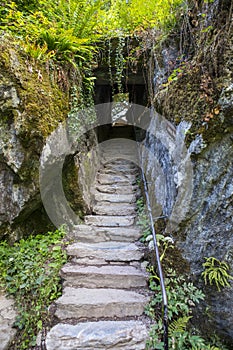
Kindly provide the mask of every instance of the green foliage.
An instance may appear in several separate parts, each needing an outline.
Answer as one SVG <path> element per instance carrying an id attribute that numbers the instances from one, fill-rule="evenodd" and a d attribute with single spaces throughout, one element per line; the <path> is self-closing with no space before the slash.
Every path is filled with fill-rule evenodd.
<path id="1" fill-rule="evenodd" d="M 126 35 L 130 35 L 130 34 L 151 28 L 162 29 L 160 30 L 166 31 L 170 30 L 175 25 L 176 21 L 177 12 L 183 2 L 180 0 L 146 0 L 142 2 L 141 0 L 130 0 L 129 2 L 118 0 L 109 2 L 109 1 L 102 2 L 106 5 L 99 11 L 98 22 L 102 28 L 102 35 L 109 36 L 109 34 L 114 37 L 116 32 L 120 31 Z"/>
<path id="2" fill-rule="evenodd" d="M 175 271 L 171 269 L 167 269 L 165 281 L 168 301 L 169 306 L 168 315 L 168 320 L 173 321 L 180 317 L 189 316 L 192 310 L 191 307 L 195 306 L 195 304 L 204 299 L 204 295 L 199 289 L 194 286 L 192 282 L 187 282 L 184 276 L 177 276 Z M 162 295 L 160 290 L 160 286 L 158 282 L 158 278 L 156 274 L 152 268 L 153 273 L 150 277 L 150 289 L 155 292 L 155 296 L 149 305 L 146 311 L 148 315 L 154 319 L 161 316 L 161 314 L 158 315 L 157 310 L 162 302 Z"/>
<path id="3" fill-rule="evenodd" d="M 176 350 L 226 350 L 226 348 L 212 337 L 209 344 L 200 336 L 196 330 L 191 327 L 190 322 L 193 310 L 196 306 L 206 295 L 184 276 L 178 275 L 174 269 L 165 266 L 165 282 L 168 304 L 169 345 L 169 348 Z M 149 340 L 147 342 L 147 350 L 164 350 L 163 333 L 164 335 L 163 322 L 163 313 L 161 309 L 163 302 L 163 298 L 160 283 L 160 279 L 156 272 L 154 267 L 150 266 L 147 271 L 150 273 L 149 280 L 150 289 L 154 292 L 154 296 L 146 307 L 145 312 L 154 322 L 153 326 L 151 327 Z M 148 216 L 145 209 L 143 197 L 137 201 L 138 223 L 143 233 L 142 242 L 149 242 L 154 239 L 151 234 L 150 226 Z M 157 242 L 160 252 L 160 260 L 162 261 L 167 254 L 167 248 L 174 248 L 174 243 L 171 237 L 166 237 L 161 234 L 156 234 Z M 166 264 L 167 259 L 164 260 Z"/>
<path id="4" fill-rule="evenodd" d="M 13 2 L 3 2 L 0 6 L 0 29 L 11 33 L 29 57 L 36 61 L 47 62 L 46 68 L 56 65 L 66 65 L 66 72 L 75 69 L 78 73 L 70 74 L 75 81 L 76 77 L 80 80 L 73 82 L 80 86 L 79 103 L 86 100 L 87 95 L 89 100 L 92 93 L 92 70 L 96 65 L 96 61 L 102 43 L 110 42 L 111 38 L 118 38 L 117 48 L 112 49 L 109 44 L 109 55 L 108 62 L 110 79 L 113 85 L 117 86 L 117 92 L 122 92 L 122 80 L 124 71 L 129 65 L 128 61 L 138 59 L 137 52 L 129 52 L 126 60 L 125 55 L 126 51 L 135 50 L 126 45 L 126 37 L 136 37 L 136 40 L 143 38 L 148 42 L 146 33 L 154 28 L 163 36 L 174 27 L 182 4 L 182 0 L 146 0 L 142 2 L 138 0 L 131 0 L 127 3 L 121 0 L 43 0 L 34 1 L 22 0 L 17 0 Z M 113 80 L 112 71 L 114 76 Z"/>
<path id="5" fill-rule="evenodd" d="M 169 307 L 168 311 L 169 329 L 169 341 L 173 349 L 180 350 L 194 349 L 194 346 L 204 345 L 204 341 L 201 337 L 189 333 L 187 329 L 189 320 L 191 319 L 192 309 L 199 301 L 204 299 L 204 294 L 199 289 L 194 286 L 192 282 L 187 282 L 184 276 L 177 276 L 175 270 L 169 269 L 166 274 L 167 276 L 165 280 Z M 159 285 L 157 276 L 152 269 L 153 272 L 150 279 L 150 288 L 155 292 L 154 297 L 146 309 L 146 314 L 156 322 L 151 329 L 150 335 L 150 339 L 148 342 L 148 349 L 163 349 L 163 343 L 162 339 L 163 335 L 163 331 L 162 314 L 160 308 L 162 304 L 162 297 L 160 285 Z"/>
<path id="6" fill-rule="evenodd" d="M 127 36 L 151 28 L 161 29 L 165 31 L 170 30 L 175 25 L 176 21 L 177 13 L 182 4 L 182 0 L 146 0 L 142 2 L 139 0 L 131 0 L 128 4 L 124 1 L 118 0 L 113 1 L 103 0 L 59 0 L 51 1 L 39 0 L 37 3 L 25 0 L 18 0 L 16 3 L 12 2 L 5 4 L 5 13 L 2 20 L 2 29 L 11 31 L 18 36 L 28 37 L 31 42 L 40 36 L 41 32 L 53 29 L 56 33 L 55 37 L 60 35 L 67 36 L 71 38 L 86 39 L 90 42 L 96 42 L 103 38 Z"/>
<path id="7" fill-rule="evenodd" d="M 201 337 L 195 329 L 192 329 L 189 323 L 192 317 L 192 310 L 200 301 L 204 299 L 204 295 L 201 290 L 194 286 L 192 282 L 188 282 L 184 276 L 178 276 L 174 270 L 168 269 L 166 272 L 166 279 L 165 279 L 168 301 L 169 345 L 171 349 L 178 350 L 224 350 L 228 349 L 218 342 L 220 341 L 213 338 L 209 344 Z M 162 318 L 163 316 L 161 311 L 162 299 L 161 289 L 159 283 L 159 278 L 151 267 L 150 283 L 150 287 L 155 293 L 152 300 L 146 309 L 146 314 L 155 321 L 150 331 L 150 338 L 147 344 L 147 349 L 162 350 L 164 349 L 163 336 L 163 325 Z"/>
<path id="8" fill-rule="evenodd" d="M 44 59 L 53 58 L 54 60 L 61 61 L 70 62 L 74 64 L 75 60 L 82 62 L 86 60 L 91 61 L 95 50 L 94 46 L 90 44 L 90 40 L 81 36 L 79 38 L 75 33 L 76 31 L 71 24 L 65 28 L 63 23 L 61 23 L 57 17 L 57 22 L 53 19 L 51 22 L 52 15 L 50 6 L 46 6 L 41 10 L 30 13 L 26 13 L 18 10 L 15 4 L 13 2 L 7 6 L 7 13 L 4 19 L 1 28 L 9 31 L 14 34 L 19 38 L 24 38 L 26 43 L 23 46 L 28 54 L 37 52 L 41 52 L 38 55 L 34 54 L 34 58 L 41 59 L 41 57 Z"/>
<path id="9" fill-rule="evenodd" d="M 47 324 L 49 319 L 48 306 L 61 295 L 61 287 L 59 275 L 60 268 L 67 260 L 64 248 L 63 238 L 65 233 L 64 228 L 44 235 L 31 236 L 27 239 L 23 239 L 11 246 L 4 242 L 0 243 L 0 286 L 5 289 L 8 294 L 14 297 L 19 314 L 15 323 L 20 333 L 19 340 L 20 343 L 19 348 L 23 350 L 35 345 L 36 336 L 41 329 Z"/>
<path id="10" fill-rule="evenodd" d="M 187 316 L 185 315 L 173 321 L 169 326 L 170 335 L 172 335 L 174 333 L 183 333 L 186 329 L 188 322 L 191 318 L 191 316 Z"/>
<path id="11" fill-rule="evenodd" d="M 144 203 L 144 199 L 142 198 L 141 198 L 137 200 L 137 223 L 139 226 L 142 232 L 142 236 L 141 240 L 142 242 L 146 242 L 148 237 L 152 236 L 151 235 L 151 229 L 150 224 L 146 210 Z"/>
<path id="12" fill-rule="evenodd" d="M 20 10 L 28 12 L 34 10 L 36 7 L 38 3 L 38 1 L 36 0 L 17 0 L 13 1 L 15 2 L 19 9 Z"/>
<path id="13" fill-rule="evenodd" d="M 141 198 L 137 200 L 137 214 L 138 220 L 137 222 L 142 232 L 142 236 L 141 241 L 144 243 L 153 242 L 153 238 L 151 230 L 151 227 L 147 212 L 145 207 L 144 204 L 143 198 Z M 160 261 L 162 261 L 163 260 L 168 249 L 174 249 L 174 242 L 172 238 L 171 237 L 162 235 L 163 234 L 156 233 L 156 239 L 160 252 Z"/>
<path id="14" fill-rule="evenodd" d="M 229 269 L 229 267 L 227 263 L 223 261 L 221 261 L 213 257 L 212 257 L 205 258 L 206 262 L 202 264 L 205 269 L 202 273 L 203 279 L 204 277 L 205 284 L 210 284 L 210 285 L 214 284 L 217 288 L 219 292 L 223 287 L 230 287 L 229 280 L 229 279 L 233 279 L 233 277 L 228 273 Z"/>

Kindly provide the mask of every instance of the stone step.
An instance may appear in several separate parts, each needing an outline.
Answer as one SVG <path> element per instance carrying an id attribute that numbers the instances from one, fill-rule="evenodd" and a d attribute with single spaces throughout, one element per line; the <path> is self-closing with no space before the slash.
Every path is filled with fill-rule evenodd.
<path id="1" fill-rule="evenodd" d="M 74 230 L 70 235 L 70 237 L 81 242 L 86 243 L 95 243 L 107 241 L 133 242 L 139 240 L 142 235 L 140 229 L 136 227 L 95 227 L 87 225 L 77 225 Z"/>
<path id="2" fill-rule="evenodd" d="M 134 164 L 130 162 L 127 162 L 127 164 L 123 162 L 114 162 L 116 161 L 110 162 L 112 161 L 106 162 L 106 161 L 101 159 L 101 168 L 104 169 L 108 169 L 110 170 L 128 172 L 126 171 L 133 172 L 134 172 L 139 169 L 138 168 L 137 164 Z"/>
<path id="3" fill-rule="evenodd" d="M 102 164 L 107 164 L 118 165 L 131 166 L 131 167 L 135 166 L 137 158 L 137 156 L 135 159 L 131 160 L 123 158 L 117 152 L 116 158 L 112 160 L 105 161 L 101 159 Z M 110 150 L 109 155 L 110 158 L 112 155 Z M 105 153 L 104 152 L 105 156 L 109 156 L 107 155 L 109 154 Z"/>
<path id="4" fill-rule="evenodd" d="M 99 184 L 106 185 L 120 184 L 121 186 L 124 185 L 130 185 L 136 182 L 136 177 L 133 175 L 114 175 L 108 174 L 102 173 L 104 174 L 98 173 L 96 177 L 96 179 Z"/>
<path id="5" fill-rule="evenodd" d="M 121 160 L 125 160 L 125 155 L 134 155 L 138 156 L 138 154 L 137 150 L 132 148 L 133 147 L 127 147 L 127 145 L 120 145 L 114 144 L 116 145 L 112 145 L 101 150 L 101 155 L 109 157 L 114 156 Z"/>
<path id="6" fill-rule="evenodd" d="M 136 205 L 123 203 L 125 204 L 119 203 L 100 203 L 93 205 L 92 212 L 98 215 L 116 215 L 123 216 L 136 215 Z"/>
<path id="7" fill-rule="evenodd" d="M 139 174 L 138 168 L 134 167 L 131 167 L 123 165 L 113 165 L 109 164 L 104 165 L 103 163 L 103 166 L 100 171 L 103 172 L 104 172 L 107 174 L 126 174 L 135 175 Z"/>
<path id="8" fill-rule="evenodd" d="M 121 145 L 111 145 L 111 146 L 102 150 L 101 151 L 101 155 L 108 157 L 117 157 L 117 159 L 124 160 L 125 160 L 125 156 L 130 155 L 138 156 L 138 153 L 136 149 L 132 149 L 131 147 L 127 148 L 127 146 Z M 128 158 L 127 161 L 129 161 Z"/>
<path id="9" fill-rule="evenodd" d="M 133 291 L 127 291 L 119 289 L 105 289 L 103 288 L 99 289 L 77 288 L 65 287 L 62 296 L 55 302 L 56 306 L 55 316 L 60 320 L 73 319 L 80 320 L 84 319 L 109 318 L 120 318 L 136 316 L 142 316 L 145 307 L 150 298 Z"/>
<path id="10" fill-rule="evenodd" d="M 94 192 L 93 195 L 94 195 L 94 199 L 98 202 L 102 202 L 117 203 L 135 203 L 136 201 L 136 195 L 134 194 L 112 194 L 106 193 Z"/>
<path id="11" fill-rule="evenodd" d="M 139 321 L 100 321 L 98 322 L 93 322 L 79 323 L 75 325 L 65 324 L 59 324 L 53 327 L 47 335 L 46 340 L 46 346 L 47 350 L 94 350 L 103 349 L 122 350 L 144 350 L 146 347 L 146 341 L 148 337 L 148 331 L 145 325 Z"/>
<path id="12" fill-rule="evenodd" d="M 92 244 L 84 243 L 74 243 L 68 246 L 67 247 L 67 254 L 76 258 L 76 261 L 81 264 L 88 265 L 105 265 L 111 262 L 127 262 L 138 261 L 143 258 L 143 250 L 144 250 L 142 245 L 137 245 L 133 243 L 119 242 L 103 242 L 99 243 Z"/>
<path id="13" fill-rule="evenodd" d="M 119 184 L 103 185 L 96 183 L 95 186 L 95 190 L 101 192 L 99 193 L 115 194 L 119 194 L 117 195 L 123 194 L 127 194 L 132 195 L 130 194 L 134 193 L 138 192 L 138 187 L 134 185 L 130 184 L 126 185 Z"/>
<path id="14" fill-rule="evenodd" d="M 106 152 L 102 152 L 101 155 L 103 155 L 103 157 L 102 159 L 100 156 L 100 161 L 102 165 L 113 166 L 123 166 L 129 168 L 137 168 L 137 160 L 138 156 L 134 159 L 129 159 L 121 158 L 121 154 L 120 156 L 118 151 L 114 155 L 114 159 L 110 159 L 112 156 L 111 152 L 107 153 Z M 103 158 L 110 158 L 106 160 L 104 159 Z"/>
<path id="15" fill-rule="evenodd" d="M 148 277 L 146 273 L 132 266 L 121 266 L 109 265 L 97 267 L 98 266 L 80 266 L 76 264 L 65 264 L 61 270 L 61 277 L 65 280 L 63 286 L 77 287 L 88 288 L 107 288 L 126 289 L 146 287 Z"/>
<path id="16" fill-rule="evenodd" d="M 106 227 L 106 226 L 111 227 L 132 226 L 134 223 L 135 219 L 135 215 L 133 216 L 113 216 L 95 215 L 86 215 L 84 219 L 86 224 L 97 226 L 101 226 Z"/>

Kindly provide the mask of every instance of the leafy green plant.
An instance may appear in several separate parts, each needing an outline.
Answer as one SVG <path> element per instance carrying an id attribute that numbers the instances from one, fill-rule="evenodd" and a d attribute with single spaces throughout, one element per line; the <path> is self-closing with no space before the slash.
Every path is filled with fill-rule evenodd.
<path id="1" fill-rule="evenodd" d="M 182 350 L 192 349 L 192 346 L 196 346 L 204 343 L 204 340 L 198 336 L 189 334 L 187 330 L 189 321 L 192 317 L 192 309 L 200 300 L 204 299 L 204 294 L 199 289 L 194 286 L 192 282 L 187 282 L 184 276 L 177 276 L 175 271 L 171 269 L 168 269 L 165 280 L 169 307 L 168 311 L 169 329 L 169 341 L 173 349 Z M 155 324 L 151 327 L 150 339 L 148 342 L 148 349 L 163 349 L 163 343 L 162 339 L 163 335 L 163 330 L 162 315 L 160 307 L 162 303 L 162 295 L 158 277 L 153 268 L 149 270 L 152 272 L 150 277 L 150 289 L 155 292 L 154 296 L 150 303 L 146 309 L 146 314 L 154 320 L 155 320 Z"/>
<path id="2" fill-rule="evenodd" d="M 148 217 L 144 203 L 144 199 L 142 197 L 137 200 L 137 223 L 141 229 L 142 232 L 142 236 L 141 240 L 142 242 L 146 242 L 148 237 L 151 235 L 151 229 Z"/>
<path id="3" fill-rule="evenodd" d="M 175 270 L 168 269 L 165 280 L 167 295 L 169 305 L 168 316 L 169 322 L 183 316 L 190 316 L 191 311 L 192 311 L 191 307 L 194 307 L 199 301 L 204 299 L 204 294 L 198 288 L 194 286 L 192 282 L 187 282 L 184 276 L 177 276 Z M 157 314 L 157 309 L 162 302 L 162 295 L 160 290 L 160 286 L 158 282 L 158 277 L 152 268 L 152 273 L 150 277 L 150 289 L 155 292 L 155 295 L 148 307 L 146 311 L 147 314 L 154 319 L 161 317 L 161 313 Z"/>
<path id="4" fill-rule="evenodd" d="M 200 336 L 196 330 L 191 327 L 190 322 L 192 316 L 192 312 L 196 305 L 205 297 L 202 291 L 195 286 L 192 282 L 186 280 L 185 276 L 177 276 L 176 271 L 170 268 L 166 270 L 166 276 L 165 281 L 168 300 L 169 342 L 171 349 L 178 350 L 227 350 L 227 348 L 218 341 L 218 339 L 211 338 L 209 343 Z M 150 338 L 147 343 L 147 349 L 164 350 L 163 335 L 163 324 L 162 319 L 163 315 L 161 310 L 162 300 L 162 295 L 158 277 L 153 267 L 149 267 L 150 276 L 149 281 L 150 289 L 155 292 L 151 302 L 147 305 L 145 313 L 155 321 L 150 331 Z"/>
<path id="5" fill-rule="evenodd" d="M 214 257 L 205 257 L 206 261 L 202 264 L 205 269 L 202 273 L 203 279 L 204 277 L 205 284 L 210 284 L 210 285 L 214 284 L 217 288 L 219 292 L 222 288 L 231 286 L 230 285 L 228 280 L 233 279 L 233 277 L 227 272 L 229 271 L 229 267 L 227 263 L 219 260 Z"/>
<path id="6" fill-rule="evenodd" d="M 27 239 L 23 239 L 11 246 L 5 242 L 0 243 L 0 286 L 10 295 L 14 297 L 19 314 L 14 325 L 19 329 L 19 334 L 17 348 L 23 350 L 35 345 L 36 337 L 39 331 L 49 323 L 49 315 L 48 308 L 52 301 L 58 298 L 61 294 L 61 287 L 59 273 L 61 266 L 67 261 L 63 239 L 65 232 L 62 228 L 53 232 L 49 232 L 44 235 L 31 236 Z"/>

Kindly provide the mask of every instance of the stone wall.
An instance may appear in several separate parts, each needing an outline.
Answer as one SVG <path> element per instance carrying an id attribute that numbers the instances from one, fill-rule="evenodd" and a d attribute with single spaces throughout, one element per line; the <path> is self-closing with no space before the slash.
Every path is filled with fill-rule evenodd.
<path id="1" fill-rule="evenodd" d="M 209 308 L 209 316 L 198 318 L 198 323 L 207 333 L 213 328 L 226 340 L 232 341 L 233 337 L 232 317 L 233 287 L 223 289 L 220 294 L 215 286 L 206 287 L 201 276 L 203 269 L 202 265 L 205 261 L 205 257 L 213 256 L 218 259 L 226 261 L 229 265 L 232 274 L 233 268 L 233 238 L 232 234 L 233 222 L 232 216 L 233 208 L 233 188 L 232 184 L 233 170 L 232 162 L 233 156 L 233 148 L 232 135 L 223 135 L 222 139 L 210 144 L 206 147 L 199 137 L 185 150 L 180 146 L 185 137 L 185 130 L 189 124 L 178 125 L 173 140 L 167 128 L 161 126 L 163 118 L 155 115 L 150 124 L 142 149 L 143 166 L 149 186 L 149 192 L 153 210 L 154 220 L 158 222 L 156 218 L 165 215 L 167 216 L 165 234 L 172 236 L 181 253 L 182 259 L 185 259 L 191 277 L 199 287 L 203 288 L 206 295 L 206 299 L 198 313 L 204 314 L 207 307 Z M 176 153 L 178 148 L 180 153 L 180 159 Z"/>
<path id="2" fill-rule="evenodd" d="M 232 217 L 233 207 L 233 188 L 232 184 L 233 172 L 232 160 L 233 156 L 233 80 L 231 71 L 233 54 L 232 49 L 232 26 L 228 26 L 232 14 L 229 0 L 222 0 L 207 4 L 200 1 L 198 7 L 190 7 L 190 17 L 184 18 L 183 26 L 186 20 L 197 21 L 195 25 L 189 27 L 189 32 L 182 38 L 184 27 L 181 27 L 180 38 L 184 43 L 169 37 L 155 53 L 154 106 L 164 117 L 154 113 L 142 148 L 144 167 L 149 185 L 155 220 L 159 215 L 167 215 L 165 233 L 172 236 L 181 254 L 180 265 L 186 263 L 186 270 L 199 287 L 203 288 L 206 298 L 197 311 L 194 320 L 197 326 L 202 329 L 204 335 L 216 333 L 231 345 L 233 340 L 233 319 L 232 315 L 233 295 L 233 283 L 229 280 L 231 287 L 222 289 L 220 293 L 215 286 L 205 286 L 202 276 L 204 258 L 212 256 L 227 262 L 230 268 L 229 272 L 233 275 L 233 221 Z M 186 46 L 182 60 L 180 54 L 181 44 Z M 194 46 L 187 42 L 187 37 L 192 38 Z M 201 13 L 203 19 L 199 18 Z"/>
<path id="3" fill-rule="evenodd" d="M 21 237 L 34 232 L 43 232 L 52 227 L 42 205 L 39 187 L 39 163 L 41 152 L 48 136 L 67 116 L 69 107 L 68 100 L 68 92 L 56 83 L 56 72 L 46 69 L 46 65 L 42 65 L 27 58 L 21 49 L 8 35 L 2 35 L 0 46 L 0 237 L 9 239 L 13 241 Z"/>

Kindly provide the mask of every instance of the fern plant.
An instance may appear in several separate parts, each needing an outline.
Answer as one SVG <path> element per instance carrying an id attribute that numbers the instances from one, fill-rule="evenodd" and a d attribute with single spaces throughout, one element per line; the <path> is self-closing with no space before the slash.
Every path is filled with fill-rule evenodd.
<path id="1" fill-rule="evenodd" d="M 206 286 L 208 283 L 211 285 L 215 284 L 219 292 L 223 287 L 230 287 L 229 280 L 233 278 L 229 273 L 229 267 L 227 263 L 219 260 L 214 257 L 205 257 L 205 261 L 202 265 L 205 269 L 202 273 L 202 275 L 204 279 Z"/>
<path id="2" fill-rule="evenodd" d="M 185 331 L 187 327 L 187 325 L 189 321 L 192 317 L 193 316 L 189 316 L 185 315 L 186 316 L 178 317 L 180 318 L 174 320 L 169 326 L 169 336 L 171 336 L 175 333 L 181 333 Z"/>

